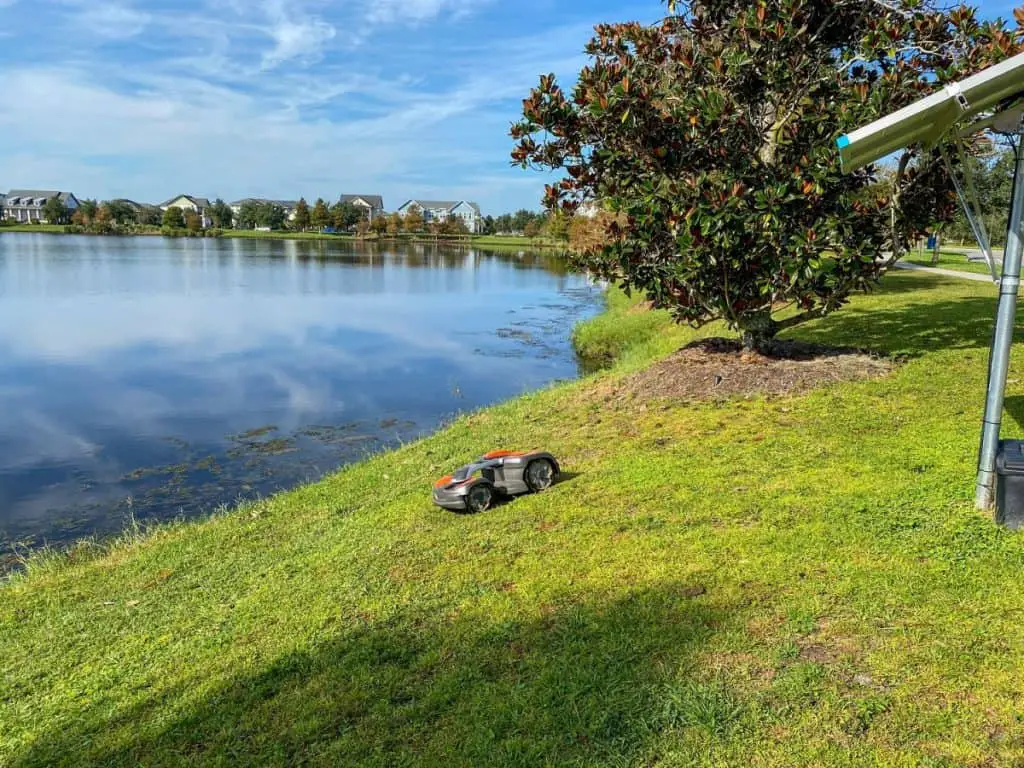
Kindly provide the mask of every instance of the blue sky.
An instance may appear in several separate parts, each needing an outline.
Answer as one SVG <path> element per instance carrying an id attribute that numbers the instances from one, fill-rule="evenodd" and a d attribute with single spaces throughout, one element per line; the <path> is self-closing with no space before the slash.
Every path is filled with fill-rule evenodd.
<path id="1" fill-rule="evenodd" d="M 389 210 L 411 197 L 476 200 L 489 214 L 538 205 L 546 177 L 510 167 L 508 128 L 538 74 L 551 71 L 569 80 L 585 61 L 581 51 L 595 22 L 656 19 L 663 6 L 656 0 L 285 0 L 0 0 L 0 191 L 19 187 L 69 190 L 80 196 L 159 202 L 181 192 L 208 197 L 336 198 L 342 192 L 383 194 Z M 1008 14 L 1014 4 L 995 0 L 981 4 L 987 15 Z"/>

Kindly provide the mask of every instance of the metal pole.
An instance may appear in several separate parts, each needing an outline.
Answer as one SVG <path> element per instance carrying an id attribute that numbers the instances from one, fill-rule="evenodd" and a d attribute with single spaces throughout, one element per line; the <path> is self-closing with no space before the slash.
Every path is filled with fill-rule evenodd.
<path id="1" fill-rule="evenodd" d="M 1020 136 L 1017 143 L 1016 170 L 1002 274 L 996 323 L 991 353 L 986 405 L 980 451 L 976 491 L 976 506 L 980 509 L 991 509 L 994 503 L 995 465 L 998 449 L 1010 350 L 1014 332 L 1016 309 L 1020 280 L 1022 254 L 1024 247 L 1024 153 Z M 1017 133 L 1024 134 L 1024 124 Z"/>
<path id="2" fill-rule="evenodd" d="M 989 238 L 977 200 L 976 188 L 971 179 L 970 171 L 962 152 L 959 152 L 964 175 L 970 193 L 970 197 L 962 186 L 944 147 L 940 146 L 940 153 L 950 178 L 952 181 L 966 218 L 978 244 L 983 252 L 994 282 L 999 282 L 994 259 Z"/>

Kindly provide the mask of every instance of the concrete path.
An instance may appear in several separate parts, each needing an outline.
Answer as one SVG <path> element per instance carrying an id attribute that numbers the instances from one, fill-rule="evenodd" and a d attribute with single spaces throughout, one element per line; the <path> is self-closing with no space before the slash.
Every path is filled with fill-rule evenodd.
<path id="1" fill-rule="evenodd" d="M 933 267 L 928 267 L 915 264 L 907 263 L 901 261 L 895 264 L 896 268 L 924 272 L 947 277 L 971 280 L 981 282 L 986 282 L 994 285 L 991 276 L 983 274 Z"/>
<path id="2" fill-rule="evenodd" d="M 974 261 L 985 262 L 985 254 L 980 250 L 969 250 L 965 252 L 967 260 Z M 994 250 L 992 255 L 994 260 L 998 263 L 1001 263 L 1003 258 L 1003 252 Z"/>

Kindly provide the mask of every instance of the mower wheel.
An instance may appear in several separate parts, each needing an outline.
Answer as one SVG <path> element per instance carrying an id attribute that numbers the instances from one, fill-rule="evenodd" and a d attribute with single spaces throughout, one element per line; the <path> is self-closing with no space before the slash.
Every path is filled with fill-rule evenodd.
<path id="1" fill-rule="evenodd" d="M 556 477 L 556 469 L 554 464 L 548 459 L 537 459 L 530 462 L 526 469 L 524 474 L 525 482 L 532 492 L 540 492 L 549 489 L 553 484 Z"/>
<path id="2" fill-rule="evenodd" d="M 484 512 L 490 508 L 494 498 L 494 491 L 490 484 L 482 482 L 474 486 L 465 497 L 466 510 L 470 513 L 475 514 Z"/>

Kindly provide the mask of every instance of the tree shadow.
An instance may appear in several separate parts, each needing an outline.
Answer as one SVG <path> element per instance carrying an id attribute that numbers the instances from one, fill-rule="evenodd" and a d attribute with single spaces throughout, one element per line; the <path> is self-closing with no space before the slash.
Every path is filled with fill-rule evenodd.
<path id="1" fill-rule="evenodd" d="M 961 299 L 934 301 L 923 295 L 920 302 L 909 303 L 890 309 L 852 305 L 822 320 L 793 330 L 785 336 L 807 342 L 915 356 L 942 349 L 970 349 L 990 346 L 993 333 L 997 296 L 990 297 L 965 296 Z M 1015 342 L 1024 341 L 1024 330 L 1018 325 L 1015 334 Z"/>
<path id="2" fill-rule="evenodd" d="M 433 610 L 424 605 L 380 617 L 339 616 L 327 639 L 281 656 L 211 689 L 198 680 L 120 709 L 99 705 L 52 728 L 13 761 L 12 766 L 59 765 L 148 766 L 171 765 L 557 765 L 606 761 L 625 763 L 640 753 L 659 732 L 683 725 L 702 727 L 705 717 L 715 732 L 745 711 L 740 698 L 717 682 L 694 680 L 690 671 L 713 634 L 742 627 L 732 609 L 697 583 L 669 583 L 610 602 L 564 598 L 530 607 L 529 619 L 513 610 L 483 612 L 473 605 Z"/>
<path id="3" fill-rule="evenodd" d="M 882 279 L 881 287 L 876 290 L 889 294 L 921 293 L 921 291 L 942 289 L 958 283 L 958 278 L 941 275 L 918 270 L 896 270 L 889 271 Z M 993 296 L 997 295 L 997 291 L 993 286 Z"/>
<path id="4" fill-rule="evenodd" d="M 1024 395 L 1007 395 L 1004 399 L 1004 408 L 1007 413 L 1013 419 L 1021 433 L 1024 433 Z"/>

